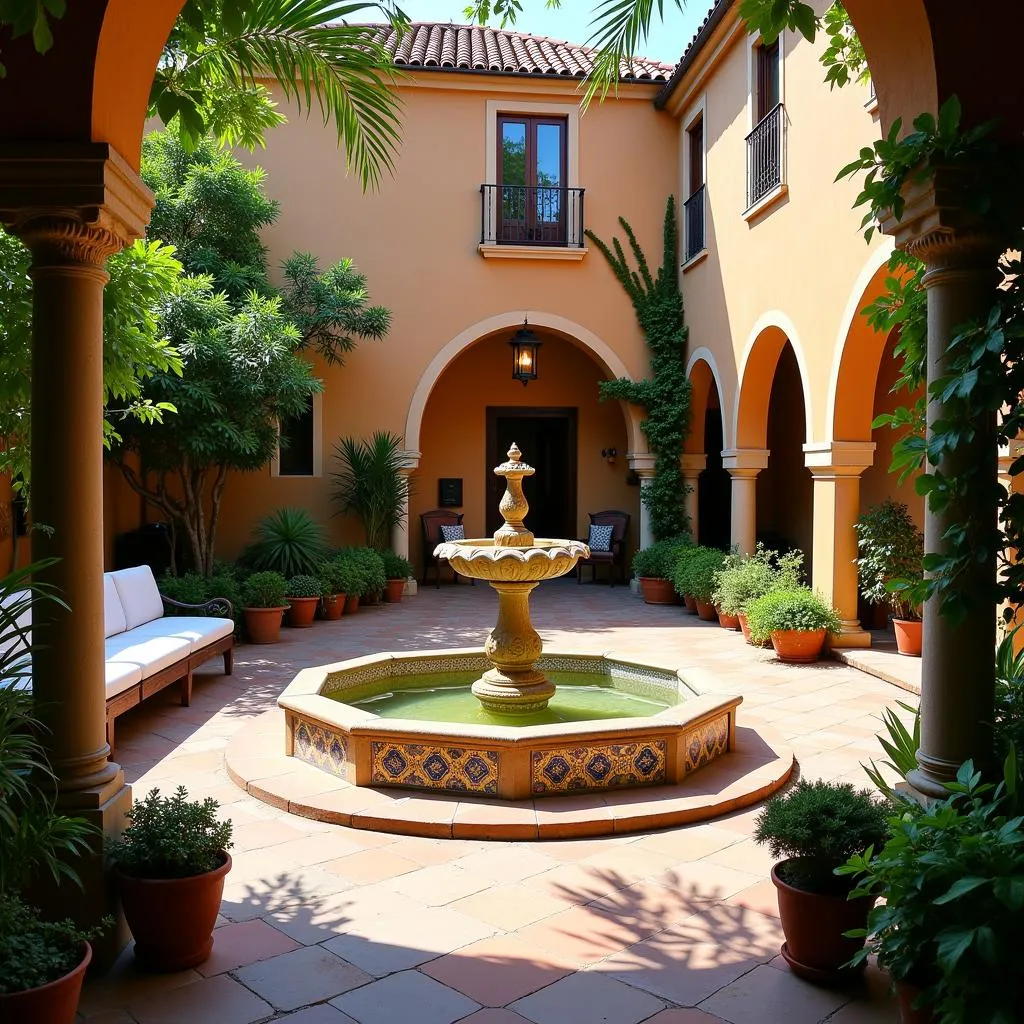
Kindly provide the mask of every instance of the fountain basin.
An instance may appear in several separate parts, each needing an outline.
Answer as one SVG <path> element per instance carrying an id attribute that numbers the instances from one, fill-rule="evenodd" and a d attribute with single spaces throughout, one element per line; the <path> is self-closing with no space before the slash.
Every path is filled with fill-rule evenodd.
<path id="1" fill-rule="evenodd" d="M 601 675 L 637 694 L 661 698 L 671 705 L 651 715 L 536 725 L 506 725 L 494 721 L 453 723 L 382 717 L 344 700 L 347 694 L 355 701 L 398 688 L 410 677 L 478 673 L 488 668 L 488 659 L 478 650 L 457 650 L 374 655 L 301 671 L 282 694 L 278 703 L 285 710 L 286 753 L 356 786 L 395 787 L 511 800 L 623 788 L 684 783 L 690 774 L 735 748 L 736 712 L 741 696 L 700 695 L 679 673 L 620 658 L 555 652 L 542 655 L 538 668 L 565 676 L 580 673 Z"/>

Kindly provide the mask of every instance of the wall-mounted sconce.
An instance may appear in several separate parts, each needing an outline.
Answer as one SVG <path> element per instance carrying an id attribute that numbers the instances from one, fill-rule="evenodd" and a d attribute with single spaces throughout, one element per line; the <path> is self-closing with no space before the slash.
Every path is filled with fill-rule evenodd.
<path id="1" fill-rule="evenodd" d="M 603 449 L 602 448 L 601 455 L 609 465 L 614 465 L 618 453 L 616 448 L 612 447 Z"/>

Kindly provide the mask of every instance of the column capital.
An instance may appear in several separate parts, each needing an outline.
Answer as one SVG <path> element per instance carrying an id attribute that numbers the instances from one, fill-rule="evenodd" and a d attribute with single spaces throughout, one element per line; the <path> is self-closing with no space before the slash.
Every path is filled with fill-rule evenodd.
<path id="1" fill-rule="evenodd" d="M 684 478 L 690 478 L 698 476 L 701 472 L 705 470 L 707 465 L 707 457 L 705 453 L 685 453 L 681 456 L 680 465 Z"/>
<path id="2" fill-rule="evenodd" d="M 727 449 L 722 451 L 722 465 L 733 477 L 755 477 L 759 472 L 767 467 L 770 453 L 768 449 L 761 449 L 746 448 L 742 449 Z"/>
<path id="3" fill-rule="evenodd" d="M 633 471 L 642 479 L 653 477 L 655 469 L 655 455 L 645 452 L 627 452 L 626 457 L 629 468 Z"/>
<path id="4" fill-rule="evenodd" d="M 155 198 L 139 176 L 110 145 L 103 143 L 71 144 L 16 143 L 0 146 L 0 224 L 21 238 L 32 251 L 35 266 L 81 264 L 102 267 L 108 257 L 143 234 Z"/>
<path id="5" fill-rule="evenodd" d="M 811 442 L 803 445 L 805 464 L 814 477 L 858 476 L 874 463 L 875 442 L 853 441 L 832 441 L 830 442 Z"/>
<path id="6" fill-rule="evenodd" d="M 405 475 L 409 475 L 413 472 L 418 469 L 422 453 L 415 450 L 402 450 L 398 455 L 400 462 L 399 471 Z"/>

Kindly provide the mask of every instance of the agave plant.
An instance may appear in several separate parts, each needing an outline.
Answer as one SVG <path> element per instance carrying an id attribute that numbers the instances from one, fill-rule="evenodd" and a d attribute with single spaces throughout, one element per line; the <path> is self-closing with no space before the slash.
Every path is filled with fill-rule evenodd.
<path id="1" fill-rule="evenodd" d="M 318 567 L 326 555 L 327 547 L 323 527 L 313 519 L 306 510 L 299 508 L 282 508 L 262 519 L 257 528 L 257 540 L 250 552 L 251 561 L 253 569 L 277 572 L 287 578 L 299 575 L 315 575 Z"/>
<path id="2" fill-rule="evenodd" d="M 911 729 L 907 728 L 892 708 L 885 708 L 882 713 L 882 719 L 888 738 L 878 735 L 878 740 L 890 759 L 881 762 L 882 766 L 894 771 L 904 780 L 908 773 L 917 767 L 916 753 L 920 745 L 920 711 L 905 702 L 897 701 L 898 706 L 904 711 L 913 715 Z M 871 760 L 868 765 L 862 765 L 871 782 L 883 793 L 892 799 L 895 795 L 894 790 L 885 779 L 875 761 Z"/>
<path id="3" fill-rule="evenodd" d="M 340 514 L 353 514 L 363 525 L 368 545 L 378 552 L 389 549 L 392 529 L 404 523 L 411 483 L 403 470 L 404 438 L 378 430 L 367 441 L 345 436 L 335 446 L 335 455 L 341 467 L 331 476 L 336 488 L 332 497 L 338 504 Z"/>

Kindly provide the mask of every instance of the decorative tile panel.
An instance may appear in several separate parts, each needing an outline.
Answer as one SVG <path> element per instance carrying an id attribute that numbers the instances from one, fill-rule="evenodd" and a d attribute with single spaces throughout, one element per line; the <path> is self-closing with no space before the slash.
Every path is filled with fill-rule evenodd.
<path id="1" fill-rule="evenodd" d="M 372 741 L 372 785 L 393 785 L 435 790 L 460 791 L 493 795 L 497 793 L 499 757 L 497 750 L 491 750 L 380 741 Z"/>
<path id="2" fill-rule="evenodd" d="M 400 656 L 392 662 L 392 675 L 402 676 L 447 673 L 482 672 L 489 668 L 490 664 L 482 653 L 471 653 L 410 659 Z"/>
<path id="3" fill-rule="evenodd" d="M 531 755 L 531 787 L 534 794 L 555 793 L 660 784 L 666 780 L 666 740 L 659 738 L 630 743 L 601 744 L 534 751 Z"/>
<path id="4" fill-rule="evenodd" d="M 295 718 L 293 726 L 294 756 L 344 779 L 350 780 L 351 774 L 346 742 L 347 737 L 322 725 L 312 723 L 300 718 Z"/>
<path id="5" fill-rule="evenodd" d="M 729 715 L 725 714 L 686 734 L 682 740 L 685 757 L 685 773 L 694 771 L 727 752 L 729 735 Z"/>
<path id="6" fill-rule="evenodd" d="M 328 673 L 320 692 L 324 694 L 331 694 L 343 690 L 348 690 L 361 685 L 389 678 L 391 673 L 391 658 L 384 658 L 372 663 Z"/>

